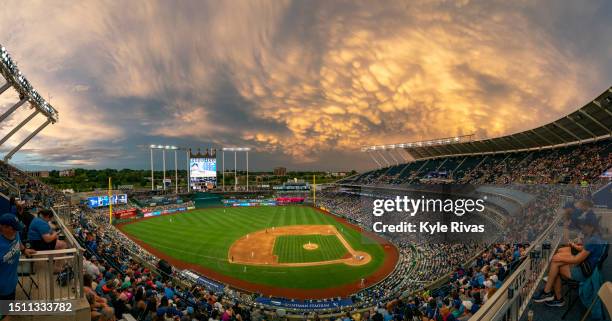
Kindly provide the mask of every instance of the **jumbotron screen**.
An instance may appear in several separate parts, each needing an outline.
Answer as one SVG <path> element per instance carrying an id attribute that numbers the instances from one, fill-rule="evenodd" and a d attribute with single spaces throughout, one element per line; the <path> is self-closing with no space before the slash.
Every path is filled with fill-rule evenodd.
<path id="1" fill-rule="evenodd" d="M 108 194 L 103 196 L 98 196 L 90 197 L 87 199 L 87 203 L 90 208 L 94 208 L 103 207 L 109 206 L 109 198 Z M 116 204 L 127 204 L 127 194 L 119 194 L 117 195 L 112 195 L 111 200 L 113 205 Z"/>
<path id="2" fill-rule="evenodd" d="M 191 187 L 195 190 L 205 189 L 211 185 L 216 187 L 216 178 L 217 174 L 216 169 L 216 158 L 190 158 L 190 181 Z"/>

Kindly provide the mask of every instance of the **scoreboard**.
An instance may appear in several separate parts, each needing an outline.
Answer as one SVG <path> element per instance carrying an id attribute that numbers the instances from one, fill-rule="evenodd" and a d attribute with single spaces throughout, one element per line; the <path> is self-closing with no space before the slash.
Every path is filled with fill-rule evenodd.
<path id="1" fill-rule="evenodd" d="M 217 185 L 217 179 L 216 158 L 208 157 L 204 158 L 190 158 L 190 185 L 193 190 L 202 190 L 212 188 Z"/>

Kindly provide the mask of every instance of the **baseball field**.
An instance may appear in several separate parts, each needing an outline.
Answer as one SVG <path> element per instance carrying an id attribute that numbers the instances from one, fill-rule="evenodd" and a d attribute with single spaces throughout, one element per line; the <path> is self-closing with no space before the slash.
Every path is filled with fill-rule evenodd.
<path id="1" fill-rule="evenodd" d="M 157 256 L 165 259 L 178 268 L 188 268 L 211 278 L 239 288 L 271 295 L 299 298 L 318 298 L 348 295 L 381 280 L 391 272 L 397 261 L 397 250 L 390 244 L 372 234 L 367 233 L 335 216 L 307 206 L 281 206 L 275 207 L 235 207 L 202 209 L 176 214 L 142 219 L 118 226 L 126 235 Z"/>

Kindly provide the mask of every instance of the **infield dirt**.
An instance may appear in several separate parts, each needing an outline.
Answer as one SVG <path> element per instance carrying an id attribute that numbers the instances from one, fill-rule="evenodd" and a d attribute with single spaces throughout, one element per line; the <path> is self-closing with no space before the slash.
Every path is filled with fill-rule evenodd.
<path id="1" fill-rule="evenodd" d="M 336 264 L 344 264 L 356 266 L 368 264 L 371 260 L 371 254 L 353 249 L 340 232 L 332 225 L 294 225 L 270 228 L 252 233 L 250 233 L 235 241 L 231 246 L 228 253 L 229 262 L 236 264 L 274 266 L 297 267 Z M 333 260 L 310 262 L 288 263 L 279 263 L 278 258 L 273 252 L 276 239 L 280 236 L 291 235 L 316 235 L 335 235 L 346 249 L 349 255 L 344 258 Z"/>

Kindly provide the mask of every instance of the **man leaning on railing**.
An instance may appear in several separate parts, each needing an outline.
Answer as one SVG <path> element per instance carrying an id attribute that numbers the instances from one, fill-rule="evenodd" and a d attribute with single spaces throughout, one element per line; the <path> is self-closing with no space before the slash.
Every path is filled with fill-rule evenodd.
<path id="1" fill-rule="evenodd" d="M 19 260 L 22 250 L 27 257 L 35 253 L 33 249 L 26 249 L 21 242 L 18 232 L 22 230 L 22 225 L 14 214 L 7 213 L 0 216 L 0 276 L 0 300 L 15 300 L 15 290 L 17 285 L 18 279 L 17 269 L 19 264 Z M 6 316 L 0 315 L 0 320 L 6 320 Z"/>

